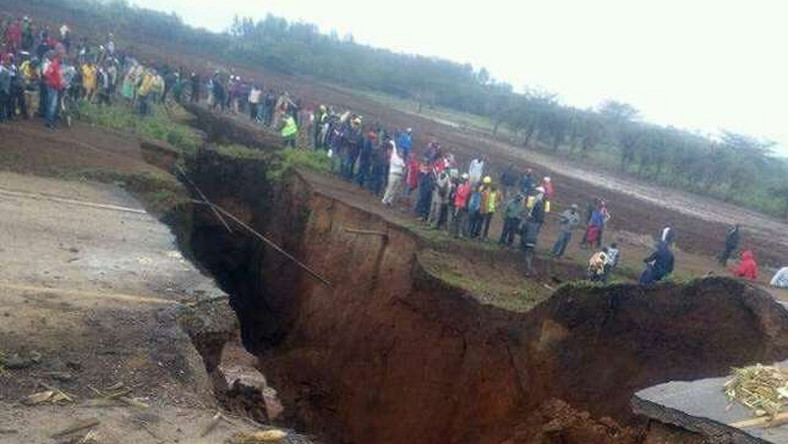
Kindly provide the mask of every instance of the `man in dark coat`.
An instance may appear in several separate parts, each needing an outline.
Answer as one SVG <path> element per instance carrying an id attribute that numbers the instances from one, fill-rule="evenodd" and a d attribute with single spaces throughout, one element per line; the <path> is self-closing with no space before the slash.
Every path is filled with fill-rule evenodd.
<path id="1" fill-rule="evenodd" d="M 657 244 L 656 250 L 648 257 L 643 260 L 646 264 L 646 269 L 641 276 L 640 281 L 640 285 L 648 285 L 659 281 L 673 272 L 674 266 L 674 256 L 669 247 L 669 243 L 659 240 Z"/>
<path id="2" fill-rule="evenodd" d="M 724 249 L 719 258 L 719 262 L 723 267 L 727 265 L 727 261 L 728 261 L 732 253 L 737 249 L 740 239 L 740 227 L 738 223 L 729 230 L 726 238 L 725 245 Z"/>

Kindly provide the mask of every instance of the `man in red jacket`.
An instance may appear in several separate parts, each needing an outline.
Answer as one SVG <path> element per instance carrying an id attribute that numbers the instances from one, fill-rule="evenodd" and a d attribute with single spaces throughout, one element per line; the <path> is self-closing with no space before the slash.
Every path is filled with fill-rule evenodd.
<path id="1" fill-rule="evenodd" d="M 460 235 L 467 236 L 466 222 L 468 214 L 468 210 L 467 205 L 469 197 L 471 193 L 471 185 L 469 181 L 469 175 L 465 172 L 461 177 L 461 181 L 455 192 L 453 205 L 454 209 L 454 214 L 452 215 L 451 234 L 455 237 Z"/>
<path id="2" fill-rule="evenodd" d="M 756 280 L 758 276 L 758 267 L 753 254 L 751 250 L 747 250 L 741 253 L 741 259 L 739 264 L 737 268 L 732 271 L 736 277 L 740 277 L 752 280 Z"/>
<path id="3" fill-rule="evenodd" d="M 51 58 L 43 73 L 45 85 L 47 89 L 46 100 L 46 127 L 53 129 L 56 127 L 58 116 L 59 101 L 60 93 L 63 89 L 64 82 L 60 62 L 60 55 L 54 54 Z"/>

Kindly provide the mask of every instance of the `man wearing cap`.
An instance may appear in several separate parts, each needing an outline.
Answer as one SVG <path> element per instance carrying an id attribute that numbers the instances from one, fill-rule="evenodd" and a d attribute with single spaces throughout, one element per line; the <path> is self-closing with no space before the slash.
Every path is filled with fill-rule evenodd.
<path id="1" fill-rule="evenodd" d="M 573 203 L 569 209 L 560 214 L 560 230 L 559 235 L 552 249 L 552 253 L 554 257 L 558 258 L 562 257 L 568 244 L 571 240 L 572 234 L 572 230 L 578 225 L 580 220 L 578 210 L 578 206 Z"/>

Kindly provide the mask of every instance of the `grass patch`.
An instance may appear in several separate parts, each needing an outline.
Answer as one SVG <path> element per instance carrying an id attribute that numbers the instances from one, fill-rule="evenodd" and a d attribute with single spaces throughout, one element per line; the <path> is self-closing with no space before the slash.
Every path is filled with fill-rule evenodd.
<path id="1" fill-rule="evenodd" d="M 242 145 L 234 144 L 232 145 L 220 145 L 211 147 L 214 151 L 222 155 L 236 159 L 268 160 L 273 156 L 268 152 L 257 149 L 253 149 Z"/>
<path id="2" fill-rule="evenodd" d="M 535 281 L 522 278 L 516 270 L 505 267 L 500 267 L 483 261 L 476 264 L 471 263 L 463 257 L 431 250 L 427 250 L 419 253 L 419 262 L 430 275 L 452 286 L 465 290 L 482 303 L 517 312 L 527 312 L 550 296 L 551 291 Z"/>
<path id="3" fill-rule="evenodd" d="M 317 172 L 326 173 L 331 173 L 333 159 L 326 156 L 325 153 L 308 150 L 304 150 L 289 148 L 275 152 L 275 158 L 272 163 L 267 172 L 267 176 L 270 180 L 278 182 L 288 173 L 296 169 L 305 169 Z"/>
<path id="4" fill-rule="evenodd" d="M 95 125 L 133 134 L 142 139 L 151 139 L 168 143 L 188 154 L 194 153 L 202 143 L 202 139 L 197 132 L 187 125 L 175 122 L 171 117 L 168 110 L 163 106 L 156 104 L 152 105 L 152 114 L 141 118 L 134 109 L 123 104 L 116 104 L 108 106 L 100 106 L 84 101 L 79 101 L 77 106 L 80 119 Z"/>
<path id="5" fill-rule="evenodd" d="M 137 173 L 122 173 L 117 171 L 100 169 L 84 169 L 80 170 L 65 170 L 60 172 L 59 177 L 68 180 L 87 180 L 108 183 L 113 183 L 133 193 L 144 205 L 149 212 L 156 215 L 161 215 L 175 207 L 190 201 L 190 197 L 185 189 L 174 177 L 162 172 L 149 171 Z"/>

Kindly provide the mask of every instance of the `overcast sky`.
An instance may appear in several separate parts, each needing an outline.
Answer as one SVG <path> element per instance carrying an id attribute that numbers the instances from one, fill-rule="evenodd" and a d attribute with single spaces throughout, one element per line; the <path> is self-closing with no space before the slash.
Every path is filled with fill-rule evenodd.
<path id="1" fill-rule="evenodd" d="M 711 133 L 724 128 L 778 141 L 782 154 L 788 155 L 788 114 L 782 109 L 788 102 L 788 25 L 788 1 L 776 0 L 477 0 L 463 1 L 423 0 L 318 0 L 229 0 L 198 2 L 194 0 L 131 0 L 131 4 L 179 14 L 187 23 L 218 31 L 228 28 L 235 14 L 262 19 L 267 13 L 316 24 L 324 31 L 337 30 L 341 36 L 351 32 L 357 41 L 398 51 L 439 56 L 488 68 L 495 78 L 509 82 L 520 90 L 523 86 L 540 87 L 559 94 L 564 103 L 580 107 L 595 106 L 607 98 L 625 101 L 640 109 L 647 120 Z"/>

